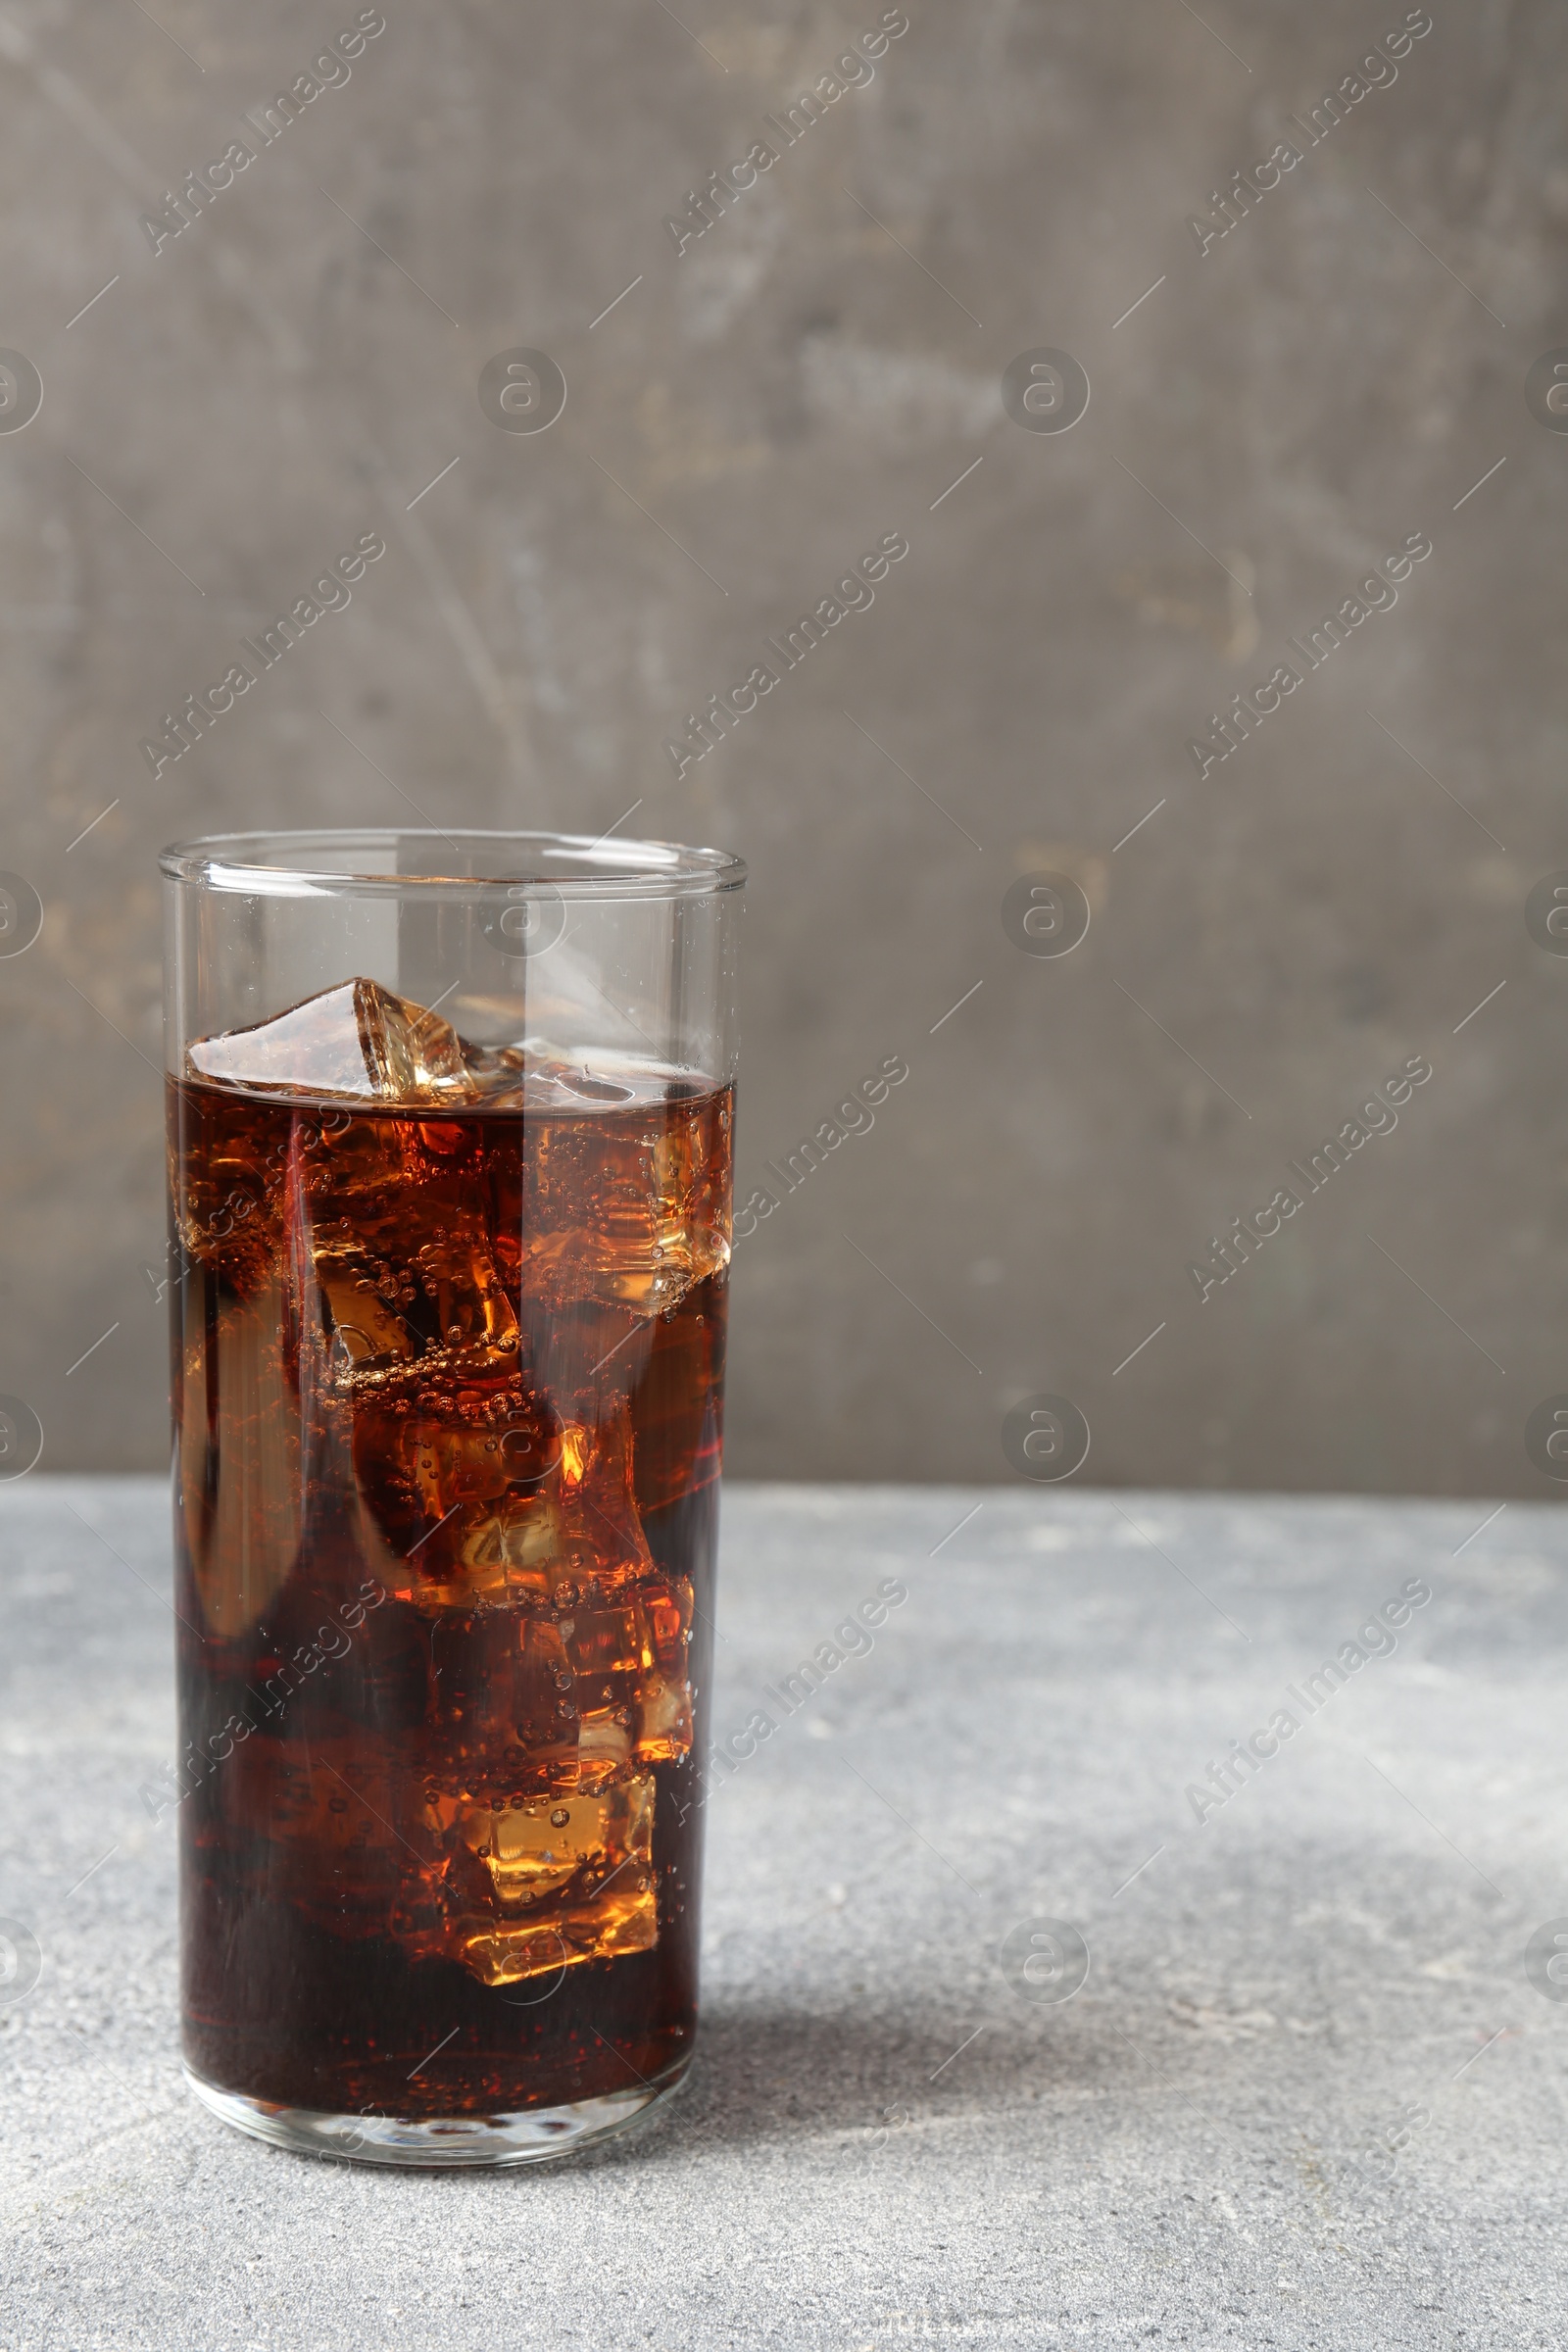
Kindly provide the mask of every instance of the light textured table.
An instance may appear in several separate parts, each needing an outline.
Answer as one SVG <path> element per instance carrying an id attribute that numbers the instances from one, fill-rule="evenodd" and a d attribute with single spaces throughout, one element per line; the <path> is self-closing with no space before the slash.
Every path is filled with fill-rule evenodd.
<path id="1" fill-rule="evenodd" d="M 0 1491 L 0 1674 L 4 1674 L 0 1913 L 32 1926 L 44 1952 L 36 1989 L 0 2009 L 0 2347 L 621 2347 L 993 2345 L 1560 2346 L 1568 2329 L 1568 2012 L 1526 1981 L 1530 1935 L 1568 1907 L 1564 1725 L 1568 1524 L 1552 1507 L 1513 1504 L 1465 1545 L 1490 1506 L 1029 1491 L 731 1489 L 726 1500 L 716 1729 L 737 1732 L 853 1606 L 893 1576 L 909 1599 L 738 1768 L 710 1808 L 704 2033 L 692 2082 L 645 2135 L 553 2169 L 487 2177 L 394 2176 L 280 2154 L 226 2132 L 183 2094 L 176 2068 L 173 1833 L 148 1819 L 136 1791 L 172 1753 L 166 1499 L 154 1482 L 33 1480 Z M 1076 1925 L 1091 1951 L 1088 1982 L 1064 2003 L 1025 1996 L 998 1959 L 1009 1931 L 1044 1918 Z M 1289 1697 L 1411 1578 L 1434 1597 L 1309 1716 Z M 1283 1708 L 1301 1730 L 1200 1822 L 1185 1788 Z"/>

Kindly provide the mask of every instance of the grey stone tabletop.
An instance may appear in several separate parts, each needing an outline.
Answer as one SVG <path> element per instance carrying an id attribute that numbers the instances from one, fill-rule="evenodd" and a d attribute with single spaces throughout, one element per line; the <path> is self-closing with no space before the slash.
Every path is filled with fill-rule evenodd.
<path id="1" fill-rule="evenodd" d="M 156 1481 L 32 1479 L 0 1494 L 0 1674 L 4 1674 L 0 1913 L 35 1937 L 42 1964 L 0 1984 L 0 2346 L 606 2348 L 1214 2345 L 1554 2347 L 1568 2334 L 1568 1983 L 1563 1748 L 1568 1546 L 1552 1506 L 997 1490 L 733 1487 L 726 1493 L 715 1734 L 732 1754 L 710 1808 L 700 2059 L 682 2095 L 642 2132 L 556 2167 L 489 2175 L 386 2174 L 277 2152 L 228 2132 L 185 2094 L 177 2067 L 173 1829 L 138 1796 L 173 1754 L 166 1493 Z M 885 1582 L 906 1591 L 871 1637 L 835 1632 Z"/>

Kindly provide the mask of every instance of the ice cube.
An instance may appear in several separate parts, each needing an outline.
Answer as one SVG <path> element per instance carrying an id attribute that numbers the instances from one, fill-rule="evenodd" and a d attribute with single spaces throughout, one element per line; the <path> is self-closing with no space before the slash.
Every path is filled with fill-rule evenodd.
<path id="1" fill-rule="evenodd" d="M 437 1015 L 362 977 L 317 995 L 265 1022 L 196 1042 L 188 1051 L 193 1074 L 235 1086 L 357 1101 L 454 1105 L 477 1102 L 485 1090 L 468 1065 L 458 1032 Z"/>
<path id="2" fill-rule="evenodd" d="M 557 1794 L 529 1802 L 471 1807 L 458 1822 L 459 1853 L 447 1875 L 450 1952 L 486 1984 L 499 1985 L 553 1973 L 566 1965 L 653 1948 L 659 1936 L 652 1855 L 655 1788 L 651 1775 L 642 1775 L 599 1795 Z"/>
<path id="3" fill-rule="evenodd" d="M 599 1589 L 617 1594 L 655 1572 L 631 1485 L 631 1431 L 624 1400 L 612 1405 L 599 1431 L 558 1420 L 549 1395 L 514 1368 L 483 1383 L 477 1370 L 427 1359 L 386 1372 L 355 1369 L 347 1375 L 353 1398 L 355 1466 L 361 1495 L 394 1556 L 414 1563 L 409 1592 L 417 1607 L 434 1612 L 504 1599 L 554 1603 L 560 1592 Z"/>
<path id="4" fill-rule="evenodd" d="M 589 1070 L 583 1061 L 573 1061 L 546 1043 L 527 1039 L 500 1047 L 462 1041 L 462 1049 L 469 1074 L 478 1082 L 488 1105 L 536 1112 L 557 1109 L 577 1110 L 622 1106 L 637 1100 L 635 1087 Z"/>
<path id="5" fill-rule="evenodd" d="M 580 1780 L 591 1788 L 634 1757 L 639 1764 L 677 1760 L 691 1747 L 691 1695 L 686 1677 L 687 1642 L 694 1596 L 687 1579 L 671 1582 L 656 1571 L 615 1594 L 597 1593 L 598 1605 L 578 1605 L 560 1628 L 579 1705 L 578 1752 Z"/>
<path id="6" fill-rule="evenodd" d="M 716 1113 L 712 1099 L 655 1099 L 637 1105 L 634 1113 L 606 1122 L 586 1096 L 573 1106 L 585 1114 L 541 1121 L 529 1162 L 524 1240 L 524 1287 L 553 1318 L 564 1304 L 591 1304 L 643 1319 L 668 1312 L 696 1283 L 728 1263 L 722 1199 L 713 1197 L 709 1164 L 715 1154 L 709 1127 Z M 624 1323 L 595 1334 L 594 1365 L 630 1328 Z M 727 1140 L 728 1103 L 715 1106 Z"/>

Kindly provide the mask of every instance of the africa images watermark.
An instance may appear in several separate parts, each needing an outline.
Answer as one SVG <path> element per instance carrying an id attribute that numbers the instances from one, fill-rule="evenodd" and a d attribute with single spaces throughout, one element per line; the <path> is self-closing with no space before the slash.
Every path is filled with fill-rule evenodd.
<path id="1" fill-rule="evenodd" d="M 353 599 L 349 583 L 361 581 L 368 564 L 379 561 L 388 551 L 382 535 L 372 531 L 362 534 L 349 554 L 340 557 L 313 584 L 312 592 L 299 598 L 254 640 L 241 639 L 241 646 L 256 666 L 235 662 L 220 682 L 199 695 L 186 694 L 177 712 L 167 710 L 162 719 L 163 737 L 144 737 L 138 747 L 156 779 L 167 765 L 177 761 L 260 678 L 327 612 L 344 610 Z"/>
<path id="2" fill-rule="evenodd" d="M 746 1725 L 711 1745 L 701 1794 L 691 1801 L 693 1810 L 705 1806 L 714 1788 L 728 1784 L 712 1780 L 714 1769 L 722 1764 L 730 1776 L 757 1752 L 759 1746 L 822 1690 L 827 1680 L 850 1659 L 867 1656 L 874 1646 L 874 1633 L 885 1625 L 890 1611 L 906 1603 L 910 1592 L 901 1578 L 881 1579 L 874 1592 L 834 1628 L 831 1640 L 824 1640 L 776 1686 L 760 1686 L 779 1713 L 777 1717 L 766 1708 L 754 1709 Z"/>
<path id="3" fill-rule="evenodd" d="M 886 10 L 876 27 L 835 60 L 834 70 L 819 76 L 808 93 L 803 93 L 780 115 L 766 115 L 763 121 L 777 147 L 766 138 L 754 142 L 745 159 L 724 172 L 711 171 L 701 188 L 688 191 L 685 215 L 665 215 L 663 224 L 680 258 L 694 240 L 703 236 L 792 147 L 850 90 L 864 87 L 875 77 L 873 61 L 883 58 L 892 42 L 910 29 L 910 20 L 900 8 Z"/>
<path id="4" fill-rule="evenodd" d="M 1311 1675 L 1302 1678 L 1302 1687 L 1286 1685 L 1285 1695 L 1294 1705 L 1277 1708 L 1266 1727 L 1251 1734 L 1245 1743 L 1233 1740 L 1229 1757 L 1208 1767 L 1207 1784 L 1188 1784 L 1183 1791 L 1200 1826 L 1232 1799 L 1261 1768 L 1327 1701 L 1372 1659 L 1390 1656 L 1397 1646 L 1396 1632 L 1408 1625 L 1412 1613 L 1432 1601 L 1432 1589 L 1423 1579 L 1407 1579 L 1397 1594 L 1388 1600 Z"/>
<path id="5" fill-rule="evenodd" d="M 1330 135 L 1375 89 L 1389 88 L 1399 77 L 1396 61 L 1409 56 L 1415 41 L 1434 30 L 1434 19 L 1422 9 L 1406 14 L 1403 25 L 1387 35 L 1308 112 L 1305 120 L 1293 116 L 1286 119 L 1304 143 L 1300 150 L 1289 140 L 1279 142 L 1265 161 L 1232 172 L 1225 185 L 1212 191 L 1208 200 L 1219 220 L 1190 215 L 1187 222 L 1204 259 L 1216 242 L 1230 235 L 1267 193 L 1279 186 L 1285 173 L 1303 162 L 1306 153 Z"/>
<path id="6" fill-rule="evenodd" d="M 787 1196 L 799 1189 L 831 1152 L 852 1137 L 868 1133 L 875 1122 L 873 1109 L 886 1102 L 891 1088 L 906 1081 L 910 1066 L 902 1054 L 884 1056 L 875 1074 L 836 1102 L 831 1115 L 823 1120 L 787 1154 L 781 1154 L 782 1166 L 766 1160 L 761 1165 L 776 1191 L 758 1185 L 736 1214 L 735 1242 L 750 1238 Z"/>
<path id="7" fill-rule="evenodd" d="M 1233 1217 L 1223 1240 L 1210 1236 L 1208 1260 L 1189 1263 L 1186 1269 L 1203 1304 L 1216 1287 L 1229 1282 L 1263 1245 L 1281 1231 L 1284 1223 L 1301 1208 L 1308 1194 L 1320 1191 L 1375 1136 L 1391 1133 L 1398 1125 L 1397 1108 L 1409 1102 L 1413 1090 L 1433 1077 L 1433 1064 L 1423 1055 L 1413 1055 L 1358 1107 L 1357 1111 L 1301 1163 L 1292 1159 L 1287 1170 L 1302 1189 L 1299 1194 L 1290 1187 L 1279 1188 L 1266 1207 L 1253 1212 L 1251 1218 Z"/>
<path id="8" fill-rule="evenodd" d="M 257 107 L 240 119 L 255 145 L 240 137 L 231 141 L 219 161 L 187 172 L 177 193 L 166 190 L 161 211 L 142 214 L 140 223 L 155 256 L 195 221 L 256 158 L 305 113 L 306 107 L 329 89 L 342 87 L 351 77 L 350 60 L 362 56 L 368 43 L 386 29 L 387 20 L 374 8 L 363 10 L 352 28 L 324 46 L 309 71 L 298 75 L 288 91 L 278 92 L 270 105 Z"/>
<path id="9" fill-rule="evenodd" d="M 337 1605 L 336 1622 L 321 1625 L 311 1642 L 296 1646 L 292 1660 L 278 1659 L 275 1672 L 265 1682 L 263 1697 L 248 1691 L 268 1720 L 278 1716 L 310 1677 L 348 1653 L 352 1636 L 363 1625 L 368 1611 L 379 1607 L 389 1596 L 378 1578 L 366 1581 L 352 1599 Z M 254 1733 L 267 1727 L 247 1714 L 230 1714 L 225 1724 L 200 1743 L 189 1740 L 181 1766 L 164 1766 L 161 1780 L 143 1784 L 137 1792 L 146 1811 L 158 1823 L 166 1811 L 181 1803 Z"/>
<path id="10" fill-rule="evenodd" d="M 1295 692 L 1310 671 L 1318 669 L 1374 612 L 1389 612 L 1398 601 L 1397 586 L 1409 578 L 1414 565 L 1432 556 L 1434 543 L 1427 533 L 1419 531 L 1406 536 L 1400 551 L 1386 560 L 1359 584 L 1358 592 L 1340 601 L 1306 636 L 1306 644 L 1291 637 L 1286 644 L 1304 666 L 1298 671 L 1290 662 L 1279 663 L 1266 681 L 1252 690 L 1250 699 L 1238 694 L 1223 713 L 1212 713 L 1207 722 L 1210 738 L 1190 738 L 1186 746 L 1202 779 L 1213 765 L 1224 760 Z"/>
<path id="11" fill-rule="evenodd" d="M 688 712 L 684 739 L 668 738 L 662 746 L 678 778 L 710 753 L 742 718 L 758 709 L 760 701 L 853 612 L 866 612 L 875 601 L 873 582 L 885 581 L 892 564 L 904 561 L 910 549 L 906 536 L 897 531 L 885 534 L 873 554 L 861 558 L 837 584 L 835 592 L 822 598 L 783 635 L 782 647 L 771 637 L 763 640 L 772 661 L 756 663 L 742 685 L 731 689 L 727 698 L 719 694 L 710 695 L 701 713 Z"/>

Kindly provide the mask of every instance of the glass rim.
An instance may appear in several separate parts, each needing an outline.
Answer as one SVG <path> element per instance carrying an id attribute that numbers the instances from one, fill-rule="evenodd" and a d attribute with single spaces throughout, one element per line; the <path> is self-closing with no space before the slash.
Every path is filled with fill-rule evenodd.
<path id="1" fill-rule="evenodd" d="M 200 837 L 167 846 L 159 855 L 159 869 L 168 880 L 239 895 L 284 897 L 445 895 L 470 899 L 477 893 L 532 890 L 562 897 L 652 900 L 696 897 L 740 890 L 748 877 L 744 860 L 730 852 L 650 839 L 591 837 L 544 829 L 348 827 L 239 832 Z M 488 871 L 409 873 L 392 870 L 403 844 L 444 845 L 461 858 L 489 860 Z M 324 861 L 333 853 L 353 861 L 335 867 Z"/>

